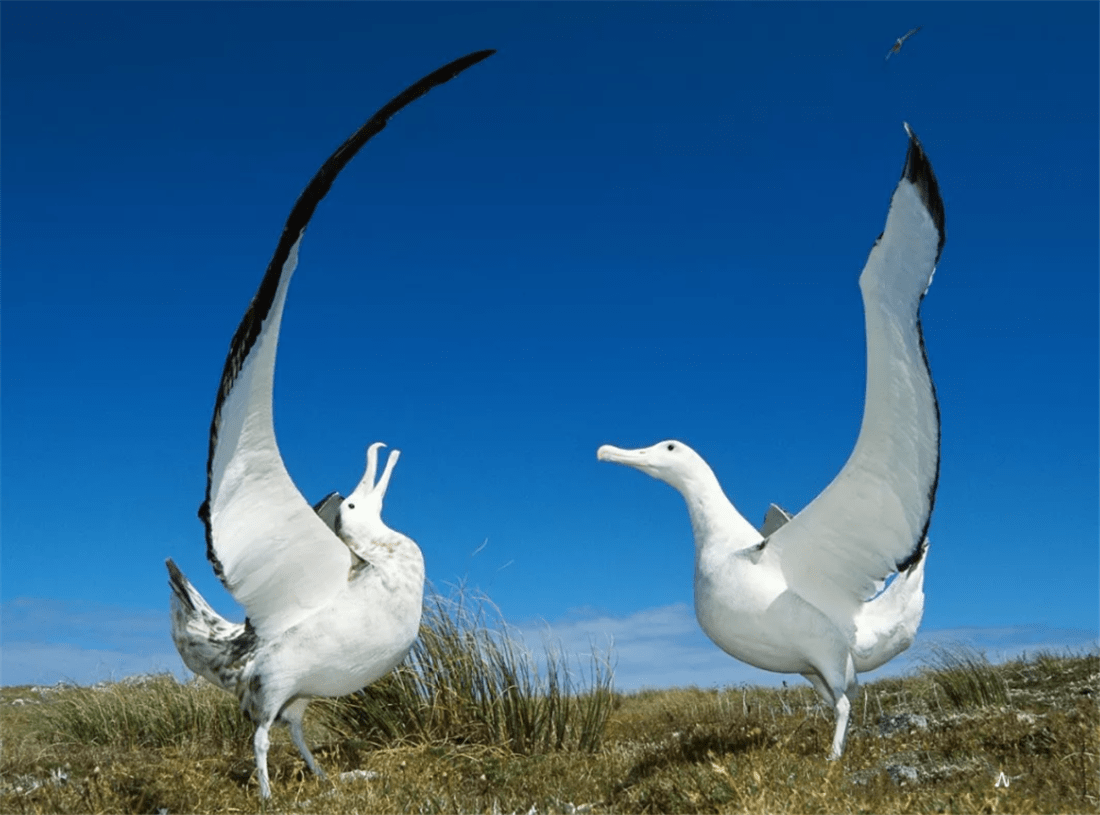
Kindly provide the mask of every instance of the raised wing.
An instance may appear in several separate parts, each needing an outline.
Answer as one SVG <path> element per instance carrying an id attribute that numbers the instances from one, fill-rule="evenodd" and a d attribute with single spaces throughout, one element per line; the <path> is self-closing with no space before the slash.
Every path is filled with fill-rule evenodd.
<path id="1" fill-rule="evenodd" d="M 378 111 L 328 158 L 297 200 L 257 292 L 233 338 L 224 367 L 210 430 L 207 492 L 198 514 L 206 526 L 207 555 L 223 584 L 246 609 L 256 631 L 281 630 L 325 603 L 347 578 L 352 555 L 299 492 L 286 471 L 275 438 L 272 411 L 272 389 L 277 341 L 287 289 L 296 265 L 299 246 L 311 216 L 341 170 L 370 138 L 382 130 L 391 116 L 432 89 L 494 53 L 486 49 L 454 61 L 416 82 Z"/>
<path id="2" fill-rule="evenodd" d="M 873 246 L 860 280 L 865 309 L 868 363 L 865 408 L 860 433 L 850 458 L 832 483 L 805 509 L 776 531 L 768 542 L 765 557 L 777 559 L 789 586 L 823 610 L 837 613 L 850 621 L 853 609 L 873 595 L 891 573 L 909 567 L 918 557 L 930 523 L 939 473 L 939 409 L 925 352 L 919 317 L 919 305 L 930 283 L 945 240 L 944 207 L 932 168 L 918 139 L 905 125 L 910 138 L 903 175 L 891 199 L 885 230 Z"/>

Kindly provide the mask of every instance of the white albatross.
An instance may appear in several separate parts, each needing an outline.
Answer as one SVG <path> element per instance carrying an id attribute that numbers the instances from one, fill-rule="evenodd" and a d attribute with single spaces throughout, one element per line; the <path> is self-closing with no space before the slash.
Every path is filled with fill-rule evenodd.
<path id="1" fill-rule="evenodd" d="M 277 342 L 288 285 L 297 264 L 299 246 L 311 216 L 341 170 L 389 118 L 416 99 L 494 53 L 488 49 L 455 60 L 412 85 L 376 113 L 329 157 L 298 198 L 259 288 L 231 342 L 216 401 L 210 432 L 206 498 L 198 513 L 206 526 L 207 556 L 220 580 L 247 612 L 245 623 L 233 624 L 215 612 L 169 558 L 172 637 L 187 667 L 234 694 L 256 727 L 253 743 L 261 797 L 271 797 L 267 761 L 270 728 L 276 723 L 288 725 L 293 741 L 313 773 L 325 777 L 305 743 L 301 723 L 310 698 L 339 696 L 356 691 L 388 673 L 404 659 L 418 633 L 423 601 L 424 561 L 416 542 L 388 528 L 381 520 L 382 502 L 400 452 L 393 450 L 376 482 L 379 442 L 368 447 L 365 477 L 346 500 L 334 493 L 313 509 L 294 485 L 279 453 L 273 426 L 272 391 Z"/>
<path id="2" fill-rule="evenodd" d="M 889 60 L 891 56 L 899 52 L 907 40 L 921 30 L 922 26 L 919 26 L 912 29 L 904 35 L 896 40 L 894 44 L 885 56 L 885 61 Z"/>
<path id="3" fill-rule="evenodd" d="M 917 138 L 906 125 L 909 144 L 902 177 L 892 196 L 884 232 L 874 244 L 860 278 L 866 321 L 867 375 L 864 415 L 854 450 L 834 481 L 794 518 L 773 506 L 760 533 L 729 502 L 710 466 L 682 441 L 664 441 L 646 449 L 626 450 L 604 444 L 597 458 L 631 466 L 675 487 L 686 500 L 695 539 L 694 609 L 702 629 L 720 648 L 740 660 L 768 671 L 803 674 L 835 712 L 836 723 L 830 758 L 838 758 L 843 752 L 850 710 L 858 689 L 857 674 L 883 665 L 911 645 L 923 612 L 923 578 L 927 537 L 939 473 L 939 410 L 922 338 L 918 309 L 931 280 L 945 240 L 944 207 L 933 171 Z"/>

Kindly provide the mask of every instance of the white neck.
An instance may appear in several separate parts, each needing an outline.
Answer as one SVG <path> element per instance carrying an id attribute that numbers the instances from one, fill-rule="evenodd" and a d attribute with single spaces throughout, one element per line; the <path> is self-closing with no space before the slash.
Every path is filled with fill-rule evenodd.
<path id="1" fill-rule="evenodd" d="M 712 470 L 707 465 L 703 464 L 684 477 L 682 485 L 676 485 L 686 502 L 693 529 L 697 560 L 706 548 L 719 548 L 733 551 L 757 545 L 761 539 L 759 532 L 745 519 L 727 497 Z"/>

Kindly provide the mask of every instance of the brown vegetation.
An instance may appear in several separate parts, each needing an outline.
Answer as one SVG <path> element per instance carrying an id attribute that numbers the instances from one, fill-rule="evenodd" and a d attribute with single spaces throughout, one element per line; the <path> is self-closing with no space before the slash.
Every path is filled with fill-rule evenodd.
<path id="1" fill-rule="evenodd" d="M 1096 655 L 1038 655 L 996 667 L 967 649 L 941 650 L 917 676 L 880 680 L 865 687 L 853 714 L 847 753 L 838 763 L 824 760 L 832 730 L 831 716 L 809 687 L 697 689 L 612 693 L 603 664 L 595 657 L 579 682 L 559 653 L 537 659 L 485 617 L 483 605 L 472 612 L 437 600 L 429 608 L 420 645 L 400 672 L 360 696 L 313 705 L 306 730 L 331 783 L 311 776 L 284 732 L 275 737 L 269 760 L 273 786 L 272 811 L 317 812 L 629 812 L 1084 812 L 1100 807 L 1100 730 L 1096 702 L 1100 660 Z M 250 740 L 252 728 L 227 694 L 202 682 L 182 684 L 166 676 L 90 688 L 4 688 L 0 694 L 0 812 L 259 812 Z"/>

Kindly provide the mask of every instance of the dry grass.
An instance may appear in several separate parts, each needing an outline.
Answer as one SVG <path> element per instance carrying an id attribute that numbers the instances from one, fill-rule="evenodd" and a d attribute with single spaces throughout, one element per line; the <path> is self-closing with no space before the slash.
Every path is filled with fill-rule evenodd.
<path id="1" fill-rule="evenodd" d="M 307 721 L 307 732 L 334 784 L 310 777 L 284 733 L 275 738 L 270 759 L 273 782 L 272 811 L 381 812 L 563 812 L 1095 812 L 1100 804 L 1100 722 L 1095 704 L 1100 667 L 1097 655 L 1041 655 L 995 667 L 973 652 L 958 650 L 940 656 L 917 676 L 871 683 L 854 709 L 848 750 L 840 762 L 823 759 L 832 734 L 832 719 L 808 687 L 688 689 L 608 695 L 609 713 L 599 745 L 583 745 L 577 736 L 516 742 L 506 725 L 438 727 L 439 705 L 466 705 L 448 690 L 426 700 L 418 690 L 418 710 L 385 717 L 386 722 L 411 721 L 416 735 L 344 732 L 349 723 L 326 726 L 317 715 Z M 164 677 L 139 685 L 34 693 L 25 688 L 4 688 L 0 696 L 3 749 L 0 759 L 0 812 L 258 812 L 247 721 L 224 725 L 229 696 L 199 684 L 178 685 Z M 947 690 L 984 683 L 999 687 L 1003 697 Z M 367 769 L 377 777 L 339 779 L 340 773 Z M 536 700 L 549 692 L 544 673 L 542 681 Z M 1002 772 L 1010 785 L 995 785 Z M 16 697 L 35 702 L 14 706 Z"/>
<path id="2" fill-rule="evenodd" d="M 152 749 L 194 742 L 202 746 L 220 748 L 250 737 L 253 730 L 251 723 L 239 713 L 235 699 L 202 679 L 182 684 L 169 675 L 148 677 L 90 688 L 75 687 L 55 697 L 39 711 L 46 729 L 76 746 L 110 745 L 127 749 Z"/>
<path id="3" fill-rule="evenodd" d="M 949 703 L 958 710 L 996 705 L 1009 705 L 1008 685 L 999 671 L 991 665 L 983 654 L 966 646 L 936 647 L 927 662 L 935 670 L 934 681 Z"/>
<path id="4" fill-rule="evenodd" d="M 545 648 L 541 660 L 525 646 L 485 597 L 470 602 L 467 593 L 460 591 L 448 598 L 431 592 L 427 597 L 420 635 L 404 664 L 385 678 L 350 697 L 318 704 L 323 724 L 337 736 L 374 746 L 460 744 L 481 744 L 523 754 L 569 749 L 592 752 L 599 746 L 612 699 L 610 671 L 605 660 L 594 652 L 587 670 L 577 679 L 581 666 L 573 666 L 552 644 Z"/>

